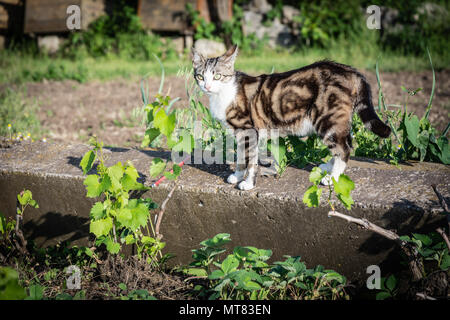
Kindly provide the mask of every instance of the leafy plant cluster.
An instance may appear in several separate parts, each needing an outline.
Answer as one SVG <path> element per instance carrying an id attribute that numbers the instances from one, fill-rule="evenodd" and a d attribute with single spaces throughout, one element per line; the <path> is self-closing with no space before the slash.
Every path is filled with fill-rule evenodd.
<path id="1" fill-rule="evenodd" d="M 159 36 L 149 33 L 143 29 L 139 18 L 136 13 L 136 9 L 123 0 L 114 3 L 111 15 L 103 15 L 91 23 L 85 31 L 71 33 L 66 45 L 63 49 L 63 54 L 72 57 L 81 57 L 86 55 L 94 57 L 106 56 L 112 54 L 118 55 L 123 58 L 132 59 L 148 60 L 155 54 L 164 57 L 176 57 L 176 52 L 169 43 L 164 43 Z"/>
<path id="2" fill-rule="evenodd" d="M 195 32 L 194 35 L 194 39 L 198 40 L 203 38 L 213 40 L 223 40 L 228 47 L 233 44 L 238 45 L 241 51 L 252 54 L 258 54 L 263 50 L 267 39 L 258 39 L 255 34 L 245 35 L 242 28 L 243 14 L 243 10 L 241 6 L 237 4 L 233 4 L 233 15 L 231 19 L 222 23 L 218 26 L 212 22 L 208 22 L 202 17 L 198 11 L 193 9 L 192 5 L 188 3 L 186 7 L 187 12 Z"/>
<path id="3" fill-rule="evenodd" d="M 428 119 L 431 110 L 435 87 L 435 74 L 431 58 L 428 50 L 428 54 L 433 74 L 433 79 L 432 90 L 425 114 L 420 119 L 415 115 L 408 112 L 407 107 L 408 99 L 414 97 L 422 88 L 413 90 L 402 87 L 402 89 L 407 95 L 403 107 L 399 106 L 394 106 L 386 104 L 381 85 L 381 80 L 377 61 L 376 69 L 379 91 L 378 102 L 378 113 L 386 118 L 393 132 L 390 138 L 384 139 L 378 137 L 372 133 L 365 130 L 360 119 L 355 116 L 353 118 L 352 129 L 356 146 L 354 152 L 356 156 L 374 157 L 388 159 L 395 164 L 407 160 L 415 160 L 437 162 L 448 164 L 450 163 L 450 150 L 447 135 L 450 128 L 450 122 L 441 133 L 437 132 Z M 388 106 L 400 108 L 397 111 L 388 109 Z"/>
<path id="4" fill-rule="evenodd" d="M 134 191 L 146 191 L 150 189 L 137 181 L 139 174 L 135 167 L 129 161 L 125 164 L 119 162 L 110 167 L 106 167 L 103 152 L 103 144 L 92 137 L 89 143 L 94 147 L 84 155 L 80 163 L 84 173 L 87 174 L 92 168 L 95 161 L 99 160 L 96 174 L 87 175 L 84 181 L 87 192 L 87 197 L 96 198 L 101 196 L 105 199 L 95 203 L 90 212 L 90 232 L 95 235 L 97 245 L 104 244 L 111 254 L 119 253 L 123 244 L 136 246 L 138 257 L 146 259 L 149 263 L 157 265 L 157 254 L 162 258 L 161 249 L 166 245 L 156 237 L 150 212 L 157 205 L 149 198 L 132 199 L 129 194 Z M 153 233 L 150 233 L 149 226 L 150 226 Z"/>
<path id="5" fill-rule="evenodd" d="M 206 284 L 194 287 L 200 297 L 211 299 L 231 299 L 235 300 L 248 299 L 254 300 L 271 299 L 302 299 L 306 300 L 327 299 L 349 299 L 345 291 L 346 281 L 345 277 L 332 270 L 327 270 L 319 265 L 313 269 L 307 269 L 305 264 L 297 257 L 285 256 L 286 260 L 271 264 L 267 262 L 272 255 L 272 251 L 249 246 L 243 247 L 235 247 L 231 253 L 221 260 L 221 255 L 226 252 L 224 245 L 231 241 L 229 234 L 223 233 L 216 235 L 212 238 L 201 242 L 201 248 L 193 250 L 193 262 L 183 270 L 187 274 L 206 279 Z"/>

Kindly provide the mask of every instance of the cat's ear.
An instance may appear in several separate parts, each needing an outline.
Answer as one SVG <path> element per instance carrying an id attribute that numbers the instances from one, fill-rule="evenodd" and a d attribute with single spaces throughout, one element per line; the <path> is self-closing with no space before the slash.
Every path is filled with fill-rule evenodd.
<path id="1" fill-rule="evenodd" d="M 224 63 L 233 64 L 237 56 L 238 52 L 238 47 L 237 45 L 233 45 L 233 46 L 229 48 L 226 53 L 221 56 L 223 57 L 221 57 L 224 62 Z"/>
<path id="2" fill-rule="evenodd" d="M 198 66 L 204 63 L 205 62 L 205 58 L 197 51 L 196 51 L 194 47 L 192 47 L 191 52 L 191 57 L 194 67 Z"/>

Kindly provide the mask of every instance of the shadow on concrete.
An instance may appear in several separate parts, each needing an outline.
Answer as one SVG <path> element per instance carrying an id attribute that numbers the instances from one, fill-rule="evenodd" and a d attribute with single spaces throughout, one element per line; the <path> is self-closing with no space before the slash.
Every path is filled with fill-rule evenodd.
<path id="1" fill-rule="evenodd" d="M 33 239 L 38 239 L 44 242 L 59 240 L 63 239 L 72 242 L 89 236 L 89 218 L 63 214 L 56 212 L 48 212 L 41 216 L 36 220 L 29 220 L 24 225 L 24 229 L 26 238 Z M 67 237 L 68 233 L 72 235 L 68 239 Z"/>

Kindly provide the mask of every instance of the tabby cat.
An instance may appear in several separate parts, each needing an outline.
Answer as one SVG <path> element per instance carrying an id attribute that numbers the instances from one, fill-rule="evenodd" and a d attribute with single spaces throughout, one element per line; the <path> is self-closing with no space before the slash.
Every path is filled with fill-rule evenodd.
<path id="1" fill-rule="evenodd" d="M 331 183 L 331 176 L 337 180 L 344 170 L 348 161 L 352 145 L 351 132 L 351 123 L 353 111 L 358 114 L 366 128 L 383 138 L 390 136 L 390 128 L 381 121 L 374 110 L 371 100 L 371 88 L 364 76 L 352 67 L 329 61 L 320 61 L 299 69 L 267 75 L 251 76 L 233 69 L 238 50 L 237 46 L 233 46 L 224 55 L 214 58 L 205 58 L 193 48 L 192 57 L 195 79 L 200 87 L 209 97 L 211 115 L 226 126 L 234 130 L 238 146 L 245 150 L 245 161 L 238 161 L 235 172 L 228 177 L 227 182 L 233 184 L 239 183 L 238 188 L 242 190 L 250 190 L 255 186 L 258 161 L 258 139 L 252 139 L 248 132 L 254 132 L 257 138 L 261 129 L 279 129 L 282 135 L 292 135 L 305 136 L 316 133 L 330 150 L 333 157 L 328 163 L 319 166 L 329 174 L 321 182 L 326 185 Z"/>

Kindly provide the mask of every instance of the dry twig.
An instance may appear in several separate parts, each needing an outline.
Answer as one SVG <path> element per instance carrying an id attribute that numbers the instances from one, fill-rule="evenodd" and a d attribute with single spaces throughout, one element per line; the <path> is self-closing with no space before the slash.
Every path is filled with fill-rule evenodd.
<path id="1" fill-rule="evenodd" d="M 408 257 L 408 264 L 411 272 L 415 281 L 419 280 L 423 278 L 422 272 L 423 268 L 422 262 L 418 259 L 417 254 L 417 250 L 414 246 L 407 242 L 403 240 L 393 231 L 387 230 L 372 223 L 364 218 L 356 218 L 334 211 L 329 211 L 328 216 L 331 217 L 338 217 L 343 219 L 349 222 L 354 223 L 361 226 L 366 229 L 374 232 L 388 239 L 395 241 L 402 249 Z"/>
<path id="2" fill-rule="evenodd" d="M 178 185 L 178 181 L 180 180 L 176 180 L 175 184 L 164 201 L 162 203 L 160 212 L 158 215 L 156 224 L 155 229 L 155 233 L 158 239 L 160 239 L 162 238 L 162 234 L 160 234 L 160 225 L 168 202 L 171 198 L 175 190 Z"/>

